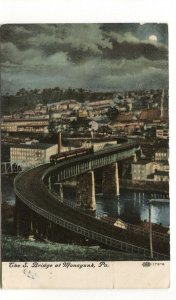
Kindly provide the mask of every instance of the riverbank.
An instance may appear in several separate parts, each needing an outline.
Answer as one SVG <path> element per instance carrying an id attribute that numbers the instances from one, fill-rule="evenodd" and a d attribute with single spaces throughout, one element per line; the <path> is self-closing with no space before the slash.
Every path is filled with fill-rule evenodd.
<path id="1" fill-rule="evenodd" d="M 166 182 L 155 182 L 137 181 L 135 182 L 131 180 L 127 179 L 119 179 L 120 189 L 124 189 L 129 190 L 142 192 L 159 193 L 165 194 L 168 195 L 169 193 L 169 184 Z M 63 185 L 64 185 L 65 188 L 69 187 L 76 188 L 76 180 L 71 180 L 73 181 L 65 181 Z M 100 189 L 101 188 L 99 185 L 95 185 Z"/>
<path id="2" fill-rule="evenodd" d="M 134 190 L 143 192 L 160 193 L 169 194 L 169 183 L 167 182 L 154 182 L 148 181 L 150 182 L 144 181 L 134 181 L 127 179 L 121 179 L 119 180 L 120 188 L 130 190 Z"/>

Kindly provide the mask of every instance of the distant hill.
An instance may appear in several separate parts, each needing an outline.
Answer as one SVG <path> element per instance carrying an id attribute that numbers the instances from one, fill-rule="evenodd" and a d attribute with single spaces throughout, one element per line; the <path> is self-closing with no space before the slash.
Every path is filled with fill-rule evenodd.
<path id="1" fill-rule="evenodd" d="M 38 103 L 46 104 L 68 99 L 74 99 L 80 102 L 97 100 L 104 99 L 112 99 L 113 97 L 113 93 L 111 92 L 96 92 L 88 91 L 81 89 L 73 89 L 69 88 L 65 90 L 63 90 L 59 88 L 52 88 L 54 89 L 49 88 L 51 89 L 35 90 L 37 89 L 28 91 L 24 89 L 22 89 L 14 95 L 6 95 L 2 96 L 1 107 L 2 114 L 7 114 L 16 112 L 20 109 L 22 110 L 31 109 Z"/>

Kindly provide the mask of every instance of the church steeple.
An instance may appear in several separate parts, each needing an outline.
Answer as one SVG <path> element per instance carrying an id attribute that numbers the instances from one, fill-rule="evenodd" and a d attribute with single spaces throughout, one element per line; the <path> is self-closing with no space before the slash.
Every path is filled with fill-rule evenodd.
<path id="1" fill-rule="evenodd" d="M 161 97 L 161 101 L 160 112 L 160 118 L 163 118 L 164 114 L 164 88 L 163 88 Z"/>

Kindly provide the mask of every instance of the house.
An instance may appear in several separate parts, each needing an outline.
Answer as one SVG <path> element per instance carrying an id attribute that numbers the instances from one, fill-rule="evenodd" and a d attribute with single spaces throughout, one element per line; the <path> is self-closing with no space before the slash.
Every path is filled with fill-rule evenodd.
<path id="1" fill-rule="evenodd" d="M 77 113 L 78 118 L 81 118 L 79 119 L 83 118 L 87 118 L 88 114 L 87 110 L 83 108 L 80 108 Z"/>
<path id="2" fill-rule="evenodd" d="M 169 149 L 167 148 L 161 148 L 155 152 L 155 161 L 167 161 L 169 158 Z"/>
<path id="3" fill-rule="evenodd" d="M 153 167 L 152 162 L 151 162 L 147 160 L 142 160 L 132 163 L 132 180 L 144 181 L 147 180 L 148 175 L 152 174 L 153 172 Z"/>
<path id="4" fill-rule="evenodd" d="M 168 139 L 169 137 L 169 130 L 167 129 L 156 129 L 156 138 L 161 139 Z"/>
<path id="5" fill-rule="evenodd" d="M 120 123 L 126 122 L 124 123 L 129 122 L 136 121 L 136 117 L 132 114 L 134 113 L 129 112 L 127 113 L 121 113 L 117 115 L 116 120 L 118 122 L 122 122 Z"/>

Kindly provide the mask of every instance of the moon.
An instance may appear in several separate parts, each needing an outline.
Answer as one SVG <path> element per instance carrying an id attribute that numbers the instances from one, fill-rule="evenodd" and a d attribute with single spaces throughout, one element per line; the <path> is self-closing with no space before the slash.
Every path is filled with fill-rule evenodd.
<path id="1" fill-rule="evenodd" d="M 150 35 L 148 39 L 150 40 L 148 41 L 157 42 L 157 40 L 158 40 L 156 35 Z"/>

